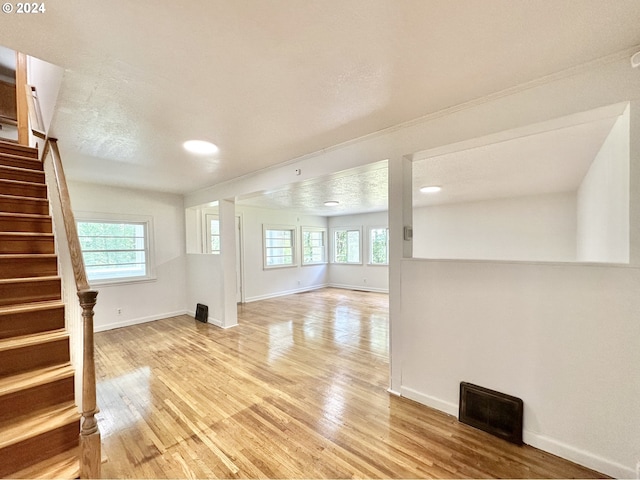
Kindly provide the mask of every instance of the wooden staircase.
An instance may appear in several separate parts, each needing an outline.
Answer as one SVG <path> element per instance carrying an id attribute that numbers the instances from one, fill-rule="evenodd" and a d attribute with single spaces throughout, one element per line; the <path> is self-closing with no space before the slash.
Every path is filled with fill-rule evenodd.
<path id="1" fill-rule="evenodd" d="M 70 363 L 69 336 L 66 331 L 60 280 L 43 168 L 36 149 L 0 141 L 0 478 L 75 478 L 79 476 L 78 451 L 80 428 L 80 415 L 74 401 L 74 370 Z"/>

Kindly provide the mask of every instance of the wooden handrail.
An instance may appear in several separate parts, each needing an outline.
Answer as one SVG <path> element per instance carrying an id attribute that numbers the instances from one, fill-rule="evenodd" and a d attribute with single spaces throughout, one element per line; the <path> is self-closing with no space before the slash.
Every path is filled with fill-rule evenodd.
<path id="1" fill-rule="evenodd" d="M 89 286 L 87 278 L 80 244 L 73 212 L 71 208 L 71 201 L 57 143 L 57 139 L 48 137 L 46 143 L 49 147 L 52 159 L 57 189 L 60 199 L 64 224 L 71 258 L 73 266 L 73 271 L 78 292 L 89 290 Z"/>
<path id="2" fill-rule="evenodd" d="M 83 349 L 82 360 L 82 423 L 80 435 L 80 478 L 101 478 L 101 442 L 100 433 L 95 415 L 98 411 L 96 400 L 96 388 L 93 317 L 98 292 L 90 289 L 87 277 L 66 179 L 56 138 L 49 137 L 41 121 L 38 99 L 34 87 L 27 86 L 26 91 L 29 116 L 33 123 L 32 134 L 43 141 L 41 160 L 44 161 L 51 156 L 54 181 L 47 180 L 50 191 L 56 190 L 59 199 L 62 215 L 79 303 L 82 310 Z"/>

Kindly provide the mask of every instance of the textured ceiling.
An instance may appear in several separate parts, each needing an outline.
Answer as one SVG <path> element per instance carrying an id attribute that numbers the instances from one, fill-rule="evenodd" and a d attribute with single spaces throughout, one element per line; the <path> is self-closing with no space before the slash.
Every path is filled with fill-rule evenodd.
<path id="1" fill-rule="evenodd" d="M 258 192 L 254 195 L 238 199 L 238 204 L 263 208 L 292 210 L 312 215 L 329 216 L 385 211 L 388 207 L 388 176 L 387 161 L 381 161 L 366 166 L 339 172 L 330 176 L 301 182 L 264 192 Z M 339 201 L 338 206 L 324 206 L 325 201 Z"/>
<path id="2" fill-rule="evenodd" d="M 412 178 L 414 207 L 479 201 L 493 199 L 576 191 L 618 117 L 610 114 L 610 108 L 603 112 L 588 112 L 592 120 L 557 128 L 557 122 L 567 122 L 561 119 L 533 126 L 537 132 L 522 134 L 509 139 L 471 148 L 463 148 L 447 153 L 414 160 Z M 300 182 L 238 199 L 238 204 L 263 208 L 292 210 L 302 213 L 325 216 L 334 216 L 388 210 L 387 160 L 344 171 L 329 176 Z M 426 195 L 419 192 L 420 186 L 437 185 L 442 187 L 442 192 Z M 329 200 L 338 200 L 339 206 L 329 207 L 322 205 Z"/>
<path id="3" fill-rule="evenodd" d="M 59 139 L 69 179 L 174 192 L 190 192 L 362 136 L 640 44 L 640 2 L 636 0 L 540 0 L 535 2 L 506 0 L 193 0 L 185 3 L 150 0 L 46 0 L 46 14 L 0 15 L 0 43 L 65 68 L 65 75 L 53 123 L 53 132 Z M 193 138 L 209 139 L 220 146 L 220 152 L 212 158 L 196 158 L 181 150 L 182 141 Z"/>

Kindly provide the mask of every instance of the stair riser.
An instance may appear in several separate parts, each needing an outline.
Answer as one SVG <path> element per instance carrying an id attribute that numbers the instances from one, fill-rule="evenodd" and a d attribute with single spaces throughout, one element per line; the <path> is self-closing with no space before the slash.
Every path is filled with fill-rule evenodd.
<path id="1" fill-rule="evenodd" d="M 0 422 L 8 420 L 41 409 L 54 406 L 64 402 L 72 402 L 74 399 L 74 380 L 72 376 L 65 378 L 59 379 L 46 384 L 24 389 L 9 395 L 0 396 Z"/>
<path id="2" fill-rule="evenodd" d="M 64 306 L 56 306 L 46 309 L 40 310 L 33 312 L 32 311 L 0 314 L 0 339 L 39 333 L 54 330 L 65 328 L 64 310 Z"/>
<path id="3" fill-rule="evenodd" d="M 31 281 L 21 282 L 14 282 L 0 283 L 0 306 L 14 305 L 54 300 L 60 300 L 61 294 L 60 280 L 56 278 L 43 280 L 35 279 Z"/>
<path id="4" fill-rule="evenodd" d="M 54 257 L 46 257 L 42 258 L 35 256 L 24 258 L 0 258 L 0 279 L 17 278 L 24 278 L 48 276 L 57 276 L 57 259 Z"/>
<path id="5" fill-rule="evenodd" d="M 0 211 L 8 213 L 19 213 L 30 214 L 49 215 L 49 205 L 47 200 L 30 199 L 11 197 L 0 197 Z"/>
<path id="6" fill-rule="evenodd" d="M 13 195 L 36 198 L 47 199 L 47 190 L 45 185 L 33 184 L 13 183 L 9 181 L 0 180 L 0 194 L 5 195 Z"/>
<path id="7" fill-rule="evenodd" d="M 45 233 L 52 233 L 52 223 L 51 218 L 30 218 L 10 217 L 0 216 L 0 232 L 22 232 Z"/>
<path id="8" fill-rule="evenodd" d="M 16 168 L 0 166 L 0 178 L 7 180 L 13 180 L 27 182 L 39 183 L 44 184 L 45 180 L 44 172 L 40 171 L 29 170 L 23 169 L 16 169 Z"/>
<path id="9" fill-rule="evenodd" d="M 0 375 L 8 375 L 15 374 L 49 366 L 53 366 L 69 362 L 69 345 L 68 338 L 63 338 L 59 340 L 16 348 L 8 350 L 0 351 Z"/>
<path id="10" fill-rule="evenodd" d="M 2 153 L 6 154 L 26 157 L 36 159 L 38 158 L 38 152 L 36 149 L 24 147 L 17 145 L 13 145 L 5 143 L 1 143 L 0 146 L 0 154 Z"/>
<path id="11" fill-rule="evenodd" d="M 76 421 L 57 429 L 0 450 L 0 477 L 3 478 L 10 476 L 10 474 L 45 459 L 56 455 L 77 446 L 79 441 L 79 426 L 80 422 Z"/>
<path id="12" fill-rule="evenodd" d="M 0 165 L 5 166 L 15 167 L 42 171 L 43 167 L 42 163 L 38 160 L 27 158 L 8 155 L 4 154 L 0 154 Z"/>
<path id="13" fill-rule="evenodd" d="M 51 254 L 55 253 L 55 246 L 53 236 L 25 236 L 6 234 L 4 235 L 0 235 L 0 254 Z"/>

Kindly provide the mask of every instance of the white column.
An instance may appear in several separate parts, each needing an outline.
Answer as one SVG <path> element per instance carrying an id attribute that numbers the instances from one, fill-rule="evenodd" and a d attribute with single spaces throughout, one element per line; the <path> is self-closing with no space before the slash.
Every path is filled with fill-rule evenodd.
<path id="1" fill-rule="evenodd" d="M 236 238 L 237 233 L 235 226 L 235 199 L 224 199 L 219 201 L 219 212 L 221 247 L 221 258 L 223 278 L 222 280 L 223 288 L 223 309 L 222 328 L 228 328 L 237 325 L 236 274 Z"/>
<path id="2" fill-rule="evenodd" d="M 390 382 L 389 391 L 398 395 L 401 387 L 403 351 L 402 344 L 402 336 L 401 283 L 403 258 L 412 258 L 412 239 L 405 239 L 405 230 L 409 228 L 412 232 L 412 161 L 406 157 L 390 158 L 388 163 L 389 181 L 389 210 L 388 208 L 390 241 L 389 250 L 390 257 L 389 268 L 389 332 L 390 342 L 389 349 L 390 371 Z"/>

